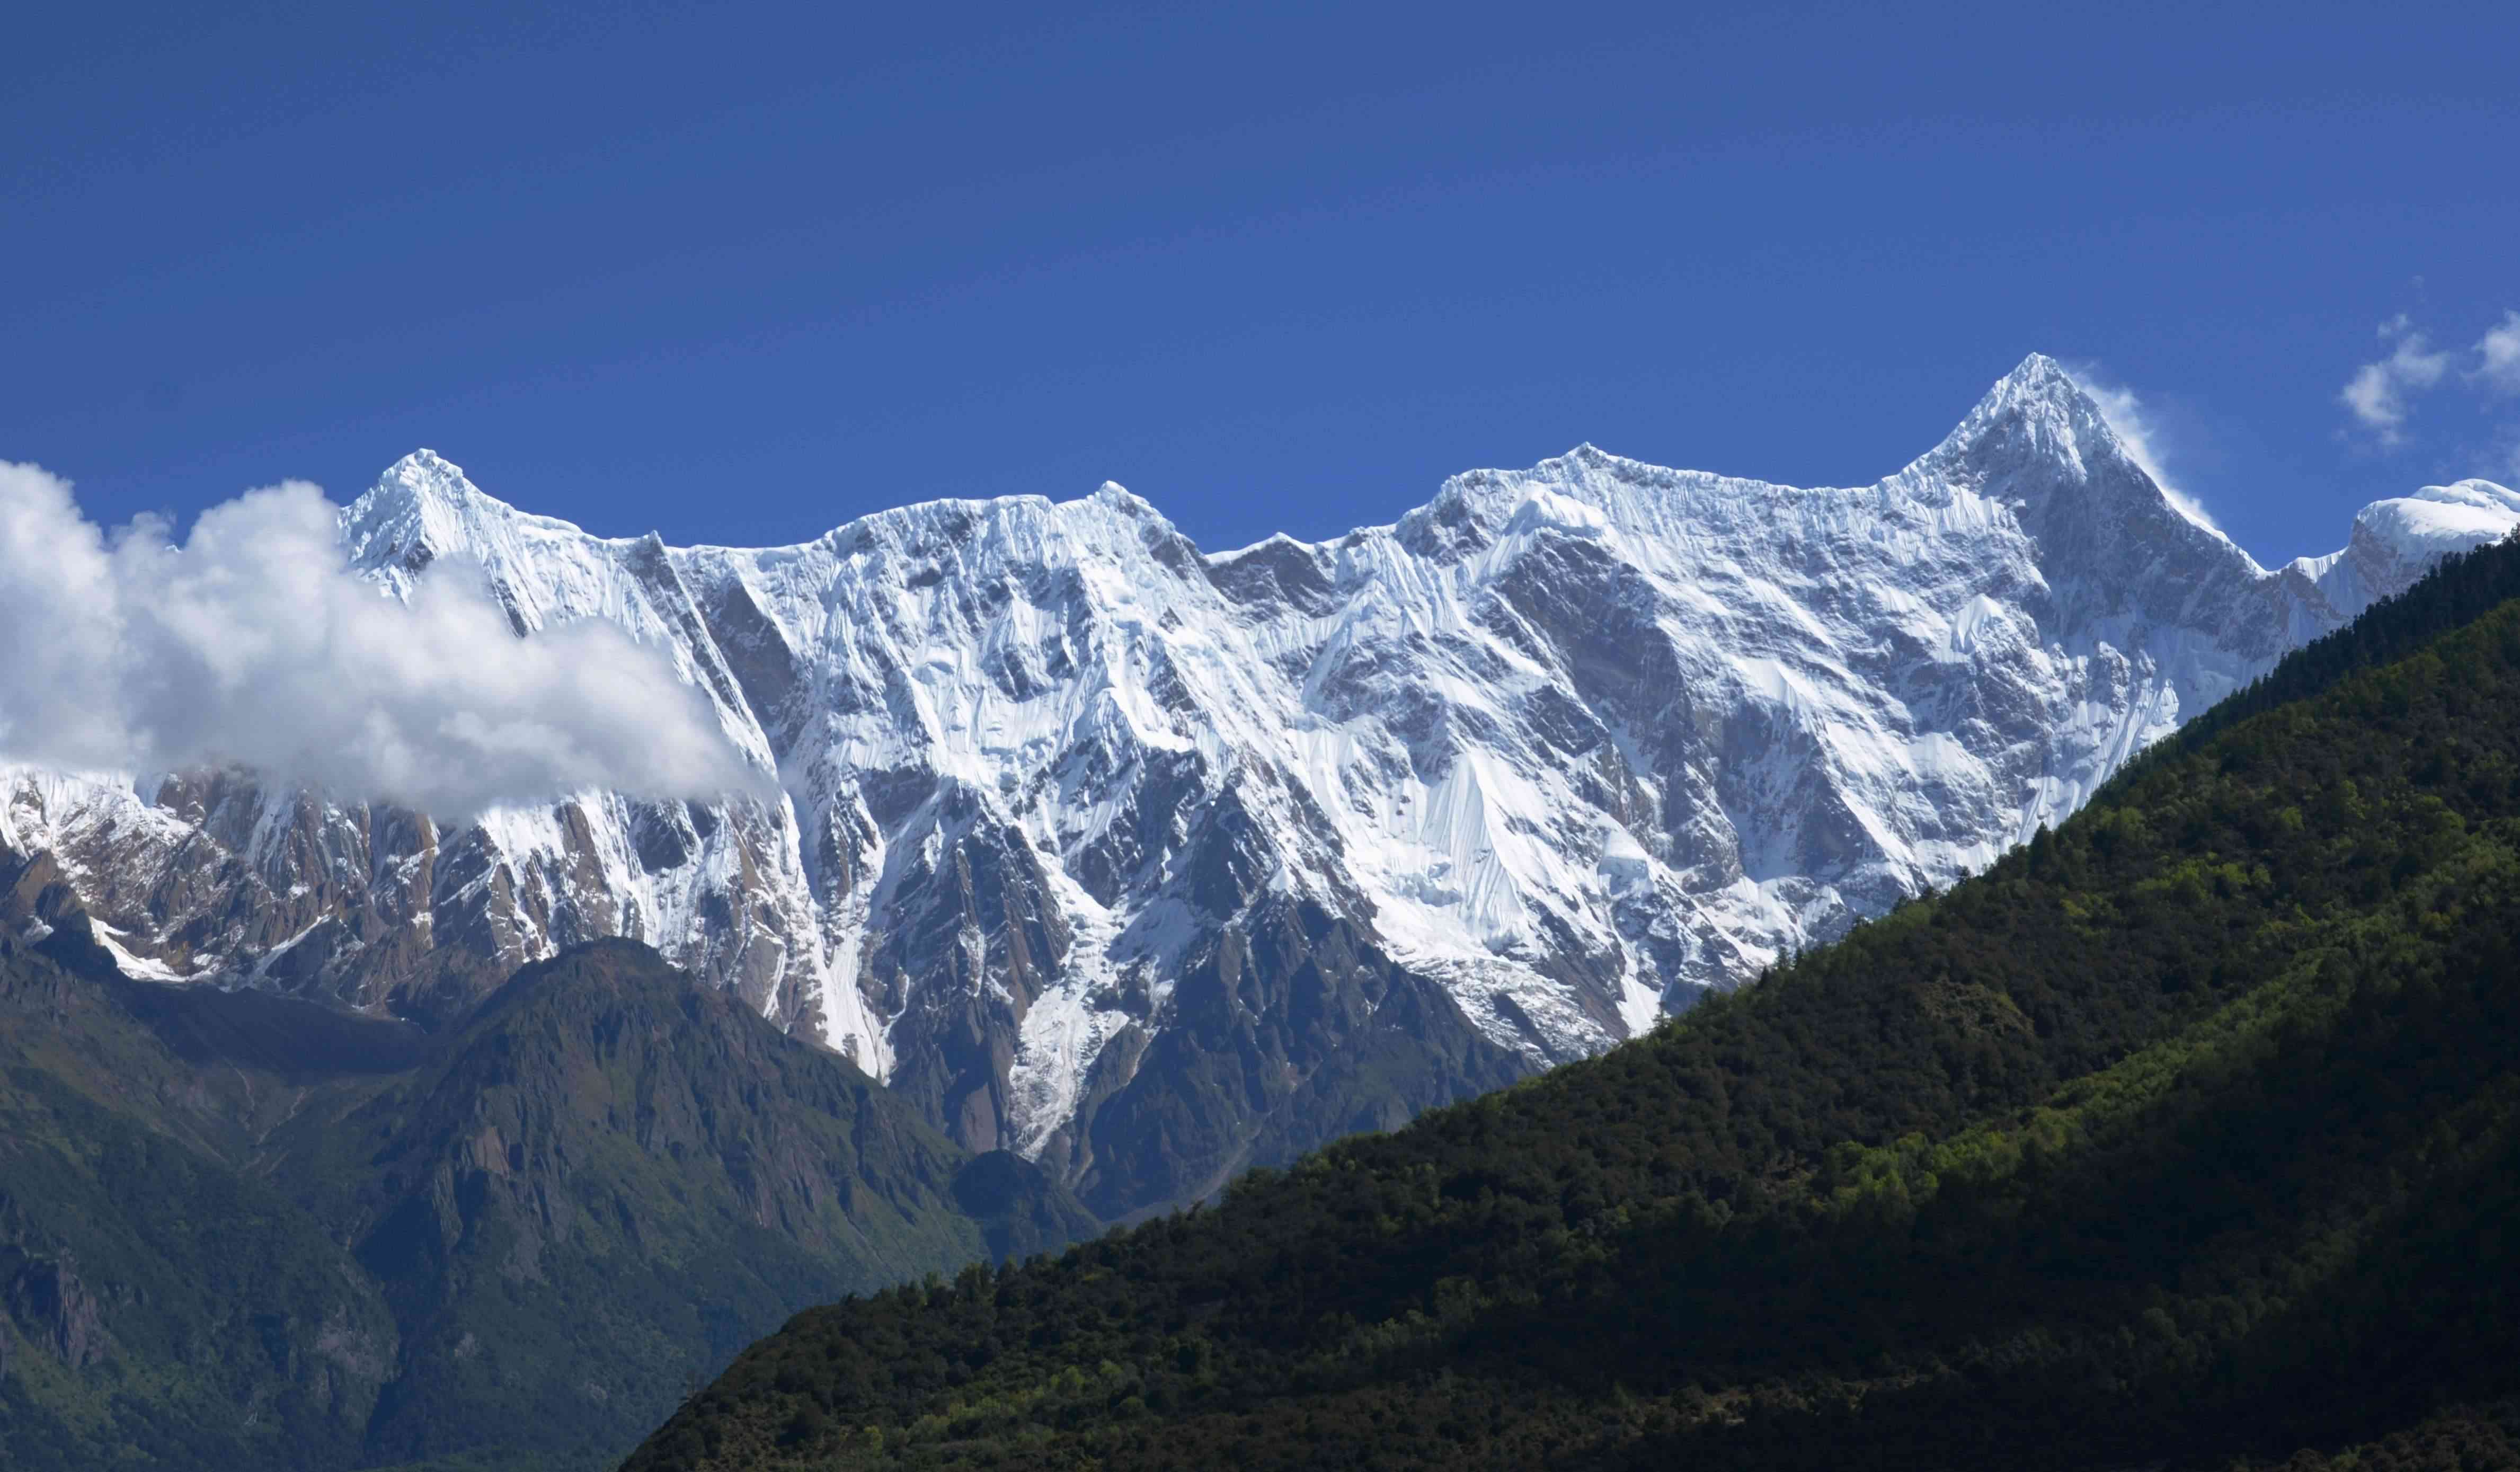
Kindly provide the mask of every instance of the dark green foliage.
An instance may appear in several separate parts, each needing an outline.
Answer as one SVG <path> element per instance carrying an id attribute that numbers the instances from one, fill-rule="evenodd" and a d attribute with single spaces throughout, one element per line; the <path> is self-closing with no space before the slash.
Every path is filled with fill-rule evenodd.
<path id="1" fill-rule="evenodd" d="M 2488 1404 L 2520 1379 L 2520 603 L 2474 615 L 2520 562 L 2497 548 L 2395 603 L 2368 641 L 2318 647 L 2263 686 L 2254 714 L 2144 761 L 2084 814 L 1973 878 L 1610 1054 L 1242 1181 L 1213 1209 L 1172 1216 L 1016 1269 L 897 1289 L 810 1312 L 744 1355 L 631 1458 L 632 1470 L 871 1466 L 1590 1467 L 2219 1467 L 2370 1442 L 2407 1466 L 2450 1466 L 2416 1444 L 2487 1445 L 2505 1421 L 2425 1422 L 2445 1399 Z"/>
<path id="2" fill-rule="evenodd" d="M 2304 1450 L 2285 1459 L 2251 1459 L 2235 1465 L 2231 1472 L 2512 1472 L 2520 1467 L 2520 1402 L 2504 1402 L 2492 1405 L 2455 1407 L 2429 1415 L 2416 1425 L 2365 1444 L 2329 1451 Z"/>
<path id="3" fill-rule="evenodd" d="M 327 1469 L 392 1463 L 434 1472 L 538 1472 L 602 1467 L 740 1348 L 804 1305 L 1010 1251 L 1055 1248 L 1096 1226 L 1031 1166 L 972 1162 L 844 1061 L 784 1037 L 733 999 L 698 988 L 636 945 L 593 946 L 523 973 L 472 1020 L 442 1038 L 266 998 L 158 989 L 61 967 L 91 962 L 60 928 L 39 955 L 0 938 L 0 1464 L 21 1468 Z"/>

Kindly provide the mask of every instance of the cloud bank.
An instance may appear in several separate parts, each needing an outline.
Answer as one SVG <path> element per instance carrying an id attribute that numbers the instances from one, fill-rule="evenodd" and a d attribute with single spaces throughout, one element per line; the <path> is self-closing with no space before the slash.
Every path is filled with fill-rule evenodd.
<path id="1" fill-rule="evenodd" d="M 110 533 L 81 514 L 67 482 L 33 466 L 0 462 L 0 626 L 9 629 L 10 655 L 0 661 L 0 753 L 10 760 L 75 770 L 170 771 L 230 764 L 344 799 L 393 802 L 459 824 L 493 806 L 532 804 L 592 787 L 658 799 L 764 792 L 765 780 L 735 748 L 702 694 L 679 679 L 668 662 L 607 623 L 581 621 L 519 639 L 475 578 L 434 568 L 404 604 L 352 573 L 338 541 L 337 508 L 314 486 L 298 481 L 250 492 L 202 513 L 180 548 L 163 519 L 144 518 Z"/>

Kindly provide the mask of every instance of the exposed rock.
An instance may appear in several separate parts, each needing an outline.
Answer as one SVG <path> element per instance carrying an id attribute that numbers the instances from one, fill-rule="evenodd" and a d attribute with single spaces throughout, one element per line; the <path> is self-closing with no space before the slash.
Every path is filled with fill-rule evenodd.
<path id="1" fill-rule="evenodd" d="M 21 1263 L 0 1288 L 0 1301 L 30 1341 L 50 1351 L 72 1370 L 82 1369 L 106 1357 L 108 1340 L 96 1301 L 79 1277 L 74 1257 L 67 1252 L 52 1258 L 31 1258 Z"/>

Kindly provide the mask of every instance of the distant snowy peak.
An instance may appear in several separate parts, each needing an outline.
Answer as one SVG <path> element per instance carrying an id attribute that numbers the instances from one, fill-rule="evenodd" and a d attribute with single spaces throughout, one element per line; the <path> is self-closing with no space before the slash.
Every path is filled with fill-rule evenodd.
<path id="1" fill-rule="evenodd" d="M 2427 486 L 2407 497 L 2386 499 L 2368 505 L 2357 513 L 2347 547 L 2325 557 L 2299 558 L 2284 570 L 2288 577 L 2317 591 L 2338 620 L 2349 619 L 2374 603 L 2404 591 L 2446 556 L 2505 538 L 2520 524 L 2520 493 L 2479 477 L 2445 486 Z"/>
<path id="2" fill-rule="evenodd" d="M 1994 387 L 1945 440 L 1890 480 L 1923 489 L 1942 484 L 1964 489 L 2008 507 L 2032 536 L 2061 552 L 2067 544 L 2085 544 L 2099 528 L 2115 527 L 2118 541 L 2178 548 L 2258 578 L 2265 570 L 2216 527 L 2186 508 L 2152 476 L 2141 456 L 2120 433 L 2099 401 L 2054 359 L 2033 353 Z"/>
<path id="3" fill-rule="evenodd" d="M 456 465 L 424 448 L 402 458 L 340 514 L 344 548 L 353 567 L 372 576 L 398 595 L 407 595 L 418 576 L 442 559 L 456 559 L 478 567 L 502 599 L 520 633 L 544 627 L 552 618 L 622 611 L 617 605 L 579 607 L 554 585 L 597 577 L 641 546 L 662 547 L 655 537 L 600 540 L 567 521 L 524 512 L 478 489 Z M 652 632 L 626 620 L 641 638 Z"/>
<path id="4" fill-rule="evenodd" d="M 1962 489 L 2000 501 L 2019 500 L 2042 509 L 2052 498 L 2114 494 L 2144 505 L 2169 503 L 2141 468 L 2097 403 L 2060 364 L 2043 354 L 2032 354 L 1993 386 L 1942 441 L 1890 479 L 1931 496 L 1939 485 Z"/>
<path id="5" fill-rule="evenodd" d="M 2074 480 L 2089 482 L 2096 466 L 2128 459 L 2122 442 L 2094 401 L 2054 359 L 2034 352 L 1997 382 L 1939 445 L 1912 465 L 1911 471 L 1931 471 L 1949 479 L 1974 466 L 2038 462 L 2064 468 Z"/>
<path id="6" fill-rule="evenodd" d="M 2405 559 L 2420 562 L 2502 537 L 2520 522 L 2520 494 L 2490 481 L 2473 477 L 2449 486 L 2425 486 L 2410 497 L 2382 500 L 2363 509 L 2356 518 L 2357 533 L 2365 533 Z"/>
<path id="7" fill-rule="evenodd" d="M 344 547 L 354 564 L 377 569 L 411 561 L 423 562 L 454 551 L 477 555 L 516 544 L 520 536 L 582 540 L 587 535 L 573 523 L 526 513 L 477 489 L 461 468 L 426 447 L 409 454 L 387 468 L 375 486 L 343 510 Z"/>

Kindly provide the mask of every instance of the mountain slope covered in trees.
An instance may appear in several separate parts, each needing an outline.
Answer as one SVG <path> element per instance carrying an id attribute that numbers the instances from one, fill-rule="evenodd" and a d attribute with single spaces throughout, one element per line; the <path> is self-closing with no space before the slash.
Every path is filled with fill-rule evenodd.
<path id="1" fill-rule="evenodd" d="M 135 985 L 99 962 L 79 916 L 66 914 L 39 947 L 0 937 L 0 1462 L 14 1469 L 304 1470 L 419 1463 L 479 1469 L 603 1466 L 746 1342 L 804 1305 L 983 1258 L 1058 1246 L 1098 1225 L 1038 1171 L 1011 1157 L 968 1157 L 844 1060 L 783 1035 L 731 995 L 696 987 L 641 946 L 606 942 L 526 970 L 475 1017 L 441 1037 L 264 996 Z"/>
<path id="2" fill-rule="evenodd" d="M 631 1470 L 865 1466 L 1989 1466 L 2085 1468 L 2262 1462 L 2444 1466 L 2507 1436 L 2520 1341 L 2520 549 L 2485 550 L 2286 663 L 2245 707 L 2140 761 L 2079 816 L 1949 892 L 1915 903 L 1606 1055 L 1242 1181 L 1217 1208 L 1162 1219 L 1044 1260 L 813 1310 L 744 1355 L 631 1458 Z"/>

